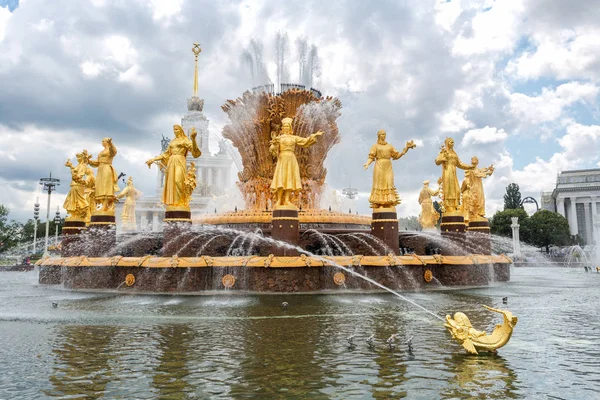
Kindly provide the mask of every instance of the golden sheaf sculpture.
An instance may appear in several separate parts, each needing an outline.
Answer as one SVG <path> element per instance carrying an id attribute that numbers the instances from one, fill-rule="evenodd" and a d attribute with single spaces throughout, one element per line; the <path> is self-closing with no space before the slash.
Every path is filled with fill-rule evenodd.
<path id="1" fill-rule="evenodd" d="M 243 169 L 239 172 L 237 185 L 245 199 L 245 209 L 254 211 L 272 209 L 278 193 L 270 191 L 278 158 L 274 158 L 270 150 L 272 138 L 280 135 L 284 119 L 289 117 L 293 118 L 292 126 L 293 134 L 304 139 L 318 131 L 325 132 L 310 148 L 295 148 L 295 157 L 299 167 L 301 189 L 290 194 L 290 202 L 296 203 L 304 210 L 318 208 L 327 172 L 324 162 L 330 149 L 340 140 L 336 119 L 340 116 L 341 103 L 337 98 L 316 96 L 313 91 L 294 88 L 279 94 L 273 94 L 260 91 L 246 92 L 239 98 L 227 101 L 221 108 L 228 114 L 230 123 L 223 128 L 223 137 L 231 141 L 233 145 L 240 153 Z"/>
<path id="2" fill-rule="evenodd" d="M 188 172 L 186 165 L 186 158 L 189 152 L 195 158 L 201 157 L 201 153 L 196 141 L 197 131 L 193 128 L 190 129 L 190 138 L 187 137 L 183 129 L 180 125 L 174 125 L 173 129 L 175 137 L 169 144 L 166 151 L 160 155 L 145 161 L 149 168 L 153 163 L 157 163 L 160 169 L 165 171 L 165 180 L 162 197 L 162 203 L 166 205 L 168 211 L 169 208 L 188 207 L 190 199 L 190 193 L 186 185 L 186 178 L 189 182 Z"/>
<path id="3" fill-rule="evenodd" d="M 468 317 L 464 313 L 460 312 L 455 313 L 453 318 L 446 314 L 446 322 L 444 325 L 448 330 L 454 339 L 455 339 L 464 347 L 466 351 L 472 354 L 478 354 L 478 351 L 482 351 L 493 352 L 507 344 L 511 337 L 515 326 L 519 319 L 509 311 L 505 310 L 495 309 L 484 305 L 483 307 L 490 311 L 499 313 L 503 315 L 503 323 L 496 326 L 491 334 L 488 335 L 485 331 L 479 331 L 473 328 Z"/>
<path id="4" fill-rule="evenodd" d="M 394 207 L 400 203 L 400 199 L 395 186 L 393 171 L 391 160 L 397 160 L 406 154 L 408 150 L 417 147 L 412 140 L 407 142 L 405 148 L 399 153 L 393 146 L 386 142 L 386 133 L 384 129 L 377 132 L 377 142 L 371 147 L 367 161 L 363 166 L 366 171 L 371 163 L 375 162 L 373 173 L 373 179 L 372 188 L 369 200 L 371 208 L 383 208 Z"/>

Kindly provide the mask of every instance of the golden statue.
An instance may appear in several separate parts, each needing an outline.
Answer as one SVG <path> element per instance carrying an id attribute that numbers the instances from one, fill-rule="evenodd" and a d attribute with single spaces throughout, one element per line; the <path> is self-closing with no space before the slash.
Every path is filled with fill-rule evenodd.
<path id="1" fill-rule="evenodd" d="M 88 207 L 85 219 L 88 225 L 91 221 L 91 216 L 93 212 L 97 209 L 96 205 L 95 196 L 95 179 L 92 168 L 86 165 L 85 186 L 85 196 L 88 203 Z M 92 156 L 90 154 L 87 159 L 89 160 Z M 84 150 L 85 154 L 88 152 Z"/>
<path id="2" fill-rule="evenodd" d="M 197 185 L 196 174 L 196 167 L 195 162 L 191 162 L 188 170 L 187 175 L 184 181 L 185 194 L 186 194 L 184 206 L 189 206 L 189 201 L 191 200 L 191 196 L 193 192 Z"/>
<path id="3" fill-rule="evenodd" d="M 107 137 L 102 140 L 102 144 L 104 148 L 98 155 L 97 160 L 90 160 L 89 164 L 98 170 L 95 180 L 95 195 L 96 211 L 107 212 L 114 212 L 115 194 L 119 189 L 117 182 L 117 174 L 111 162 L 117 153 L 117 149 L 113 143 L 111 138 Z"/>
<path id="4" fill-rule="evenodd" d="M 429 181 L 425 180 L 423 183 L 423 187 L 420 192 L 418 201 L 421 206 L 421 213 L 419 217 L 419 222 L 424 230 L 429 230 L 434 229 L 439 219 L 440 215 L 435 209 L 432 202 L 431 197 L 439 195 L 439 188 L 435 191 L 429 187 Z"/>
<path id="5" fill-rule="evenodd" d="M 87 150 L 83 150 L 81 153 L 77 153 L 76 157 L 78 164 L 74 167 L 70 160 L 66 161 L 65 166 L 70 168 L 72 178 L 69 191 L 63 205 L 64 209 L 69 213 L 68 219 L 86 219 L 86 215 L 89 209 L 88 197 L 86 195 L 86 180 L 85 176 L 89 169 L 88 164 L 90 157 L 87 152 Z"/>
<path id="6" fill-rule="evenodd" d="M 486 168 L 477 168 L 479 161 L 477 157 L 472 157 L 471 162 L 472 169 L 466 171 L 462 189 L 463 191 L 463 200 L 465 216 L 465 220 L 473 220 L 479 218 L 484 218 L 485 214 L 485 200 L 482 179 L 492 175 L 494 171 L 493 164 Z"/>
<path id="7" fill-rule="evenodd" d="M 317 142 L 317 137 L 322 135 L 323 131 L 319 131 L 305 138 L 293 135 L 292 124 L 294 119 L 290 118 L 282 118 L 281 134 L 277 136 L 273 136 L 270 144 L 269 151 L 273 157 L 277 157 L 277 161 L 270 189 L 275 193 L 276 198 L 274 208 L 285 206 L 294 206 L 290 201 L 291 192 L 302 190 L 302 184 L 299 166 L 294 151 L 296 146 L 303 147 L 309 147 Z"/>
<path id="8" fill-rule="evenodd" d="M 451 213 L 459 210 L 461 192 L 457 177 L 456 168 L 459 168 L 465 170 L 473 169 L 473 167 L 465 164 L 458 158 L 458 156 L 454 150 L 454 140 L 451 138 L 446 138 L 445 143 L 435 161 L 436 165 L 442 165 L 442 180 L 443 206 L 444 212 L 448 212 Z"/>
<path id="9" fill-rule="evenodd" d="M 369 200 L 371 208 L 385 208 L 394 207 L 400 203 L 400 199 L 395 187 L 391 160 L 397 160 L 407 153 L 408 150 L 417 147 L 412 140 L 407 142 L 405 148 L 399 153 L 393 146 L 386 142 L 386 133 L 384 129 L 377 132 L 377 143 L 372 146 L 368 156 L 368 160 L 363 166 L 366 171 L 370 164 L 375 160 L 372 189 Z"/>
<path id="10" fill-rule="evenodd" d="M 478 354 L 478 350 L 483 351 L 493 352 L 507 344 L 512 335 L 513 330 L 518 321 L 517 317 L 512 315 L 511 311 L 495 309 L 484 305 L 483 307 L 490 311 L 499 313 L 503 315 L 503 323 L 496 326 L 490 336 L 484 331 L 479 331 L 473 328 L 468 318 L 464 313 L 460 312 L 455 313 L 453 318 L 446 314 L 446 322 L 444 325 L 455 339 L 471 354 Z"/>
<path id="11" fill-rule="evenodd" d="M 187 137 L 183 129 L 180 125 L 173 125 L 175 137 L 169 144 L 166 151 L 160 155 L 145 161 L 149 168 L 155 162 L 158 164 L 161 170 L 165 171 L 165 179 L 162 198 L 162 203 L 166 205 L 167 209 L 188 208 L 191 194 L 186 191 L 185 182 L 188 173 L 186 167 L 186 158 L 190 151 L 194 158 L 198 158 L 202 154 L 196 142 L 197 133 L 194 127 L 190 129 L 190 138 Z"/>
<path id="12" fill-rule="evenodd" d="M 123 224 L 123 230 L 136 230 L 136 223 L 135 210 L 136 200 L 141 196 L 141 192 L 134 187 L 133 180 L 130 176 L 127 181 L 126 187 L 117 195 L 117 199 L 126 198 L 121 216 L 121 220 Z"/>

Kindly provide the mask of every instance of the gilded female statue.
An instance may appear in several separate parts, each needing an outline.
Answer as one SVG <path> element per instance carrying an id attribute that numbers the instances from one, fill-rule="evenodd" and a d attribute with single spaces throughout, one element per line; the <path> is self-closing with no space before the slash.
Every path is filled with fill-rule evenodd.
<path id="1" fill-rule="evenodd" d="M 89 164 L 93 167 L 98 169 L 95 184 L 95 193 L 96 211 L 109 212 L 114 211 L 115 193 L 119 191 L 117 183 L 117 174 L 111 162 L 117 153 L 117 149 L 113 143 L 111 138 L 107 137 L 102 140 L 102 144 L 104 148 L 98 155 L 97 160 L 90 160 Z"/>
<path id="2" fill-rule="evenodd" d="M 419 217 L 419 222 L 423 229 L 430 229 L 434 227 L 439 219 L 440 215 L 435 209 L 432 202 L 431 197 L 439 195 L 439 188 L 435 191 L 429 187 L 429 181 L 427 180 L 423 182 L 423 187 L 420 192 L 418 201 L 421 206 L 421 213 Z"/>
<path id="3" fill-rule="evenodd" d="M 65 166 L 70 168 L 72 180 L 70 185 L 70 189 L 64 202 L 63 207 L 69 214 L 69 218 L 85 218 L 89 206 L 88 199 L 85 192 L 86 186 L 86 181 L 85 177 L 88 167 L 89 156 L 86 150 L 81 153 L 77 153 L 76 157 L 78 164 L 74 167 L 70 160 L 66 161 Z"/>
<path id="4" fill-rule="evenodd" d="M 458 211 L 460 203 L 460 196 L 461 192 L 457 177 L 456 168 L 467 170 L 472 169 L 473 167 L 463 163 L 459 158 L 454 149 L 454 140 L 451 138 L 446 138 L 445 143 L 435 161 L 436 165 L 442 165 L 442 178 L 444 212 L 454 212 Z"/>
<path id="5" fill-rule="evenodd" d="M 293 135 L 292 124 L 294 119 L 290 118 L 282 118 L 281 135 L 273 137 L 270 143 L 269 151 L 277 160 L 272 181 L 270 188 L 275 194 L 276 198 L 274 208 L 281 206 L 292 206 L 290 199 L 292 191 L 300 191 L 302 188 L 299 166 L 296 158 L 294 152 L 296 146 L 303 147 L 309 147 L 317 142 L 317 137 L 323 134 L 320 130 L 306 138 Z"/>
<path id="6" fill-rule="evenodd" d="M 367 162 L 363 166 L 366 171 L 370 164 L 375 161 L 371 194 L 369 200 L 371 208 L 385 208 L 394 207 L 400 203 L 400 198 L 395 187 L 391 160 L 397 160 L 406 154 L 408 150 L 417 147 L 412 140 L 407 142 L 405 148 L 399 153 L 393 146 L 386 142 L 386 133 L 384 129 L 377 132 L 377 143 L 372 146 L 369 153 Z"/>
<path id="7" fill-rule="evenodd" d="M 472 169 L 466 171 L 464 186 L 466 184 L 468 192 L 468 200 L 464 200 L 466 212 L 468 212 L 469 220 L 472 220 L 478 218 L 484 218 L 485 214 L 485 200 L 482 179 L 492 175 L 494 171 L 493 164 L 486 168 L 477 168 L 479 161 L 477 157 L 472 157 L 471 164 Z"/>
<path id="8" fill-rule="evenodd" d="M 158 156 L 145 161 L 150 169 L 152 163 L 157 162 L 161 170 L 165 170 L 165 179 L 163 188 L 162 203 L 171 208 L 188 207 L 190 194 L 187 193 L 185 183 L 187 175 L 186 158 L 189 152 L 194 158 L 198 158 L 201 154 L 196 141 L 197 132 L 194 127 L 190 129 L 190 138 L 187 137 L 183 129 L 180 125 L 173 125 L 175 137 L 168 145 L 165 151 Z"/>
<path id="9" fill-rule="evenodd" d="M 136 200 L 141 196 L 141 192 L 134 187 L 133 180 L 130 176 L 127 181 L 126 187 L 117 195 L 117 199 L 126 198 L 121 216 L 124 228 L 130 230 L 135 230 L 136 228 L 135 210 Z"/>

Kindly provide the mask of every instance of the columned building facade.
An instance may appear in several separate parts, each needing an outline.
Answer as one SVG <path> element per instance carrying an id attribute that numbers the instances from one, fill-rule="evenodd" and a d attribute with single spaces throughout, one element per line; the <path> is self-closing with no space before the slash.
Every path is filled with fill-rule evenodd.
<path id="1" fill-rule="evenodd" d="M 543 201 L 543 208 L 549 209 L 558 213 L 567 218 L 572 236 L 577 235 L 580 237 L 584 244 L 589 245 L 597 244 L 599 235 L 597 226 L 600 219 L 600 169 L 590 169 L 584 170 L 563 171 L 558 175 L 556 186 L 550 198 L 546 197 L 547 201 Z"/>

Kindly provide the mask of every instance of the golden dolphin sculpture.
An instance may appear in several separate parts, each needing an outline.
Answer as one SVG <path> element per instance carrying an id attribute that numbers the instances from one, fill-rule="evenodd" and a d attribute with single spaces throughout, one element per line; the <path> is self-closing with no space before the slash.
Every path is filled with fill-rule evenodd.
<path id="1" fill-rule="evenodd" d="M 499 348 L 503 347 L 510 339 L 512 335 L 514 327 L 518 323 L 518 318 L 509 311 L 505 310 L 495 309 L 484 305 L 483 307 L 490 311 L 499 313 L 503 315 L 503 323 L 496 326 L 490 336 L 484 331 L 479 331 L 473 328 L 468 317 L 464 313 L 460 312 L 455 313 L 453 318 L 446 314 L 446 322 L 444 325 L 451 334 L 453 338 L 460 342 L 467 352 L 474 354 L 478 354 L 478 350 L 483 351 L 494 352 Z"/>

